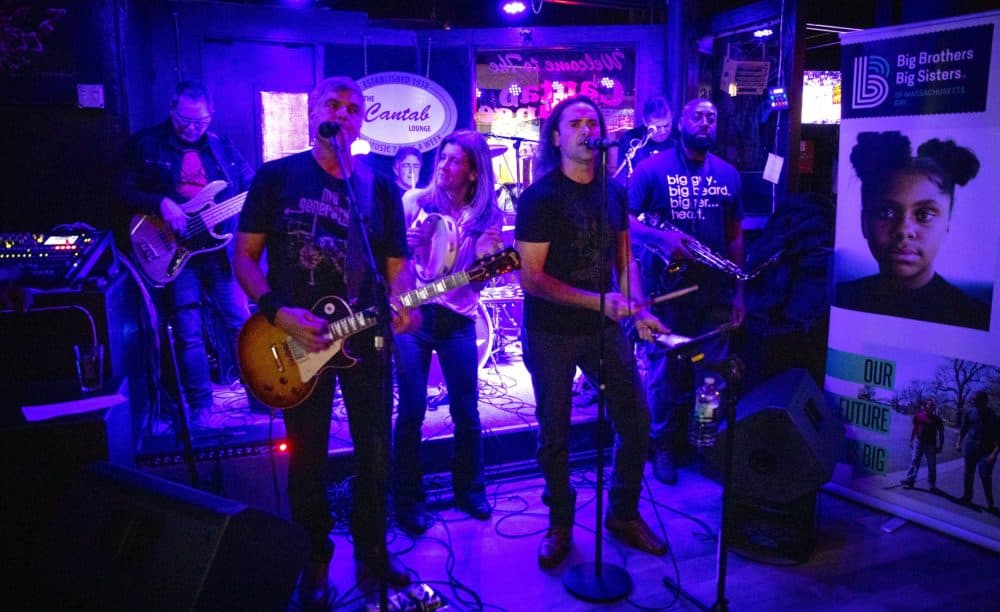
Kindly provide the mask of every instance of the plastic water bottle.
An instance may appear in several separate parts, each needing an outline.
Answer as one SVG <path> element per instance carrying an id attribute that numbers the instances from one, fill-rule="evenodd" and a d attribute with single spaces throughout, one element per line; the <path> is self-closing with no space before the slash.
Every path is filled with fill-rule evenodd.
<path id="1" fill-rule="evenodd" d="M 720 418 L 720 390 L 715 386 L 715 377 L 705 377 L 703 384 L 696 389 L 694 410 L 689 431 L 689 441 L 692 446 L 699 448 L 713 447 L 717 435 Z"/>

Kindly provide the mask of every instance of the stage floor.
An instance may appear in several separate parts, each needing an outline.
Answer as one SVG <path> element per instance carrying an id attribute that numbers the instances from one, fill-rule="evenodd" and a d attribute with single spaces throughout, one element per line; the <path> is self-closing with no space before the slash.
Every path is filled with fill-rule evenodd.
<path id="1" fill-rule="evenodd" d="M 510 342 L 494 353 L 480 371 L 480 417 L 484 433 L 484 444 L 489 452 L 492 437 L 519 431 L 535 430 L 534 396 L 530 378 L 522 362 L 519 342 Z M 227 386 L 215 385 L 214 404 L 210 415 L 192 427 L 192 439 L 195 450 L 204 453 L 218 448 L 266 446 L 282 441 L 285 432 L 281 414 L 250 410 L 244 388 L 238 382 Z M 159 456 L 176 455 L 182 448 L 172 425 L 174 408 L 164 401 L 164 411 L 153 418 L 143 432 L 137 447 L 137 460 L 141 465 Z M 423 427 L 424 441 L 440 440 L 452 436 L 452 425 L 440 375 L 433 363 L 428 392 L 428 409 Z M 353 452 L 345 408 L 338 394 L 335 399 L 329 439 L 330 455 Z M 574 424 L 595 421 L 597 413 L 594 391 L 580 378 L 574 398 Z"/>
<path id="2" fill-rule="evenodd" d="M 608 605 L 581 601 L 568 593 L 561 578 L 568 567 L 595 560 L 595 475 L 592 452 L 596 406 L 589 392 L 575 396 L 573 441 L 574 483 L 579 492 L 573 550 L 565 563 L 550 571 L 537 566 L 537 546 L 547 526 L 547 509 L 540 501 L 543 484 L 533 464 L 535 425 L 533 391 L 515 342 L 481 371 L 481 419 L 484 426 L 489 499 L 495 513 L 483 523 L 453 509 L 447 472 L 451 427 L 446 404 L 428 412 L 424 428 L 424 464 L 433 526 L 423 537 L 411 538 L 390 523 L 389 548 L 410 571 L 415 582 L 428 584 L 449 602 L 449 610 L 566 610 L 698 609 L 697 605 L 666 586 L 665 577 L 708 607 L 716 600 L 716 535 L 721 515 L 721 487 L 703 474 L 699 458 L 681 469 L 677 486 L 665 486 L 653 479 L 648 465 L 640 511 L 653 528 L 667 536 L 672 550 L 663 559 L 636 552 L 604 534 L 602 560 L 625 569 L 634 583 L 629 598 Z M 725 593 L 732 610 L 955 610 L 990 609 L 995 606 L 997 554 L 910 523 L 890 533 L 882 529 L 890 516 L 821 491 L 816 502 L 815 529 L 808 533 L 813 548 L 806 562 L 770 557 L 763 562 L 730 552 Z M 198 465 L 204 481 L 214 476 L 220 494 L 288 516 L 283 477 L 288 456 L 261 454 L 240 458 L 237 453 L 253 447 L 268 449 L 268 439 L 279 441 L 284 433 L 281 418 L 249 411 L 242 388 L 220 388 L 209 426 L 195 430 L 195 444 L 202 456 Z M 334 506 L 336 552 L 328 575 L 335 590 L 330 609 L 362 610 L 366 599 L 357 591 L 347 523 L 352 448 L 342 404 L 338 400 L 330 433 L 331 481 L 329 492 Z M 144 439 L 137 463 L 152 472 L 184 483 L 186 476 L 172 431 L 165 430 Z M 159 444 L 175 449 L 173 454 L 153 450 Z M 170 455 L 173 467 L 154 464 Z M 432 404 L 440 389 L 431 385 Z M 293 599 L 288 610 L 301 609 Z"/>
<path id="3" fill-rule="evenodd" d="M 494 515 L 481 523 L 451 508 L 447 494 L 431 500 L 433 525 L 425 535 L 414 539 L 393 528 L 389 535 L 389 548 L 410 571 L 415 582 L 426 583 L 446 598 L 451 610 L 570 611 L 657 609 L 695 610 L 699 608 L 664 585 L 665 578 L 678 583 L 695 599 L 710 607 L 717 597 L 715 534 L 720 522 L 721 487 L 692 467 L 682 468 L 677 486 L 665 486 L 654 480 L 647 465 L 646 485 L 639 510 L 653 528 L 667 537 L 672 550 L 662 559 L 635 551 L 604 533 L 603 561 L 625 569 L 634 585 L 627 599 L 604 605 L 577 600 L 565 590 L 562 578 L 567 568 L 595 560 L 595 473 L 592 466 L 574 470 L 572 477 L 579 492 L 572 553 L 562 565 L 550 571 L 537 567 L 537 546 L 547 526 L 547 509 L 540 500 L 543 483 L 537 476 L 491 482 L 488 489 Z M 732 610 L 982 610 L 995 608 L 997 555 L 909 523 L 891 534 L 881 530 L 889 516 L 822 492 L 817 497 L 812 553 L 804 563 L 774 558 L 761 562 L 730 552 L 725 593 Z M 364 600 L 355 587 L 351 546 L 342 522 L 335 531 L 336 550 L 328 577 L 336 589 L 330 609 L 360 610 Z M 294 601 L 289 610 L 300 609 Z"/>

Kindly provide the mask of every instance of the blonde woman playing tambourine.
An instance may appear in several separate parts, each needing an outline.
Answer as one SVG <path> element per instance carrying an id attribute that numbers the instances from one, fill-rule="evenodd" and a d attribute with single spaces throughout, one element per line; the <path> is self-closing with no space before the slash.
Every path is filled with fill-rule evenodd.
<path id="1" fill-rule="evenodd" d="M 421 307 L 423 322 L 418 330 L 396 336 L 399 407 L 393 434 L 394 464 L 392 486 L 395 515 L 401 528 L 412 535 L 423 533 L 428 527 L 420 461 L 421 428 L 427 408 L 427 388 L 431 354 L 436 351 L 447 389 L 455 443 L 452 477 L 456 506 L 473 517 L 485 521 L 492 513 L 486 497 L 481 429 L 478 411 L 478 365 L 475 324 L 481 283 L 471 283 L 442 295 Z M 433 177 L 428 187 L 407 192 L 402 200 L 409 230 L 407 236 L 418 286 L 456 271 L 463 270 L 479 257 L 502 250 L 501 230 L 502 218 L 494 190 L 495 181 L 487 142 L 479 133 L 463 129 L 445 137 L 436 157 Z"/>

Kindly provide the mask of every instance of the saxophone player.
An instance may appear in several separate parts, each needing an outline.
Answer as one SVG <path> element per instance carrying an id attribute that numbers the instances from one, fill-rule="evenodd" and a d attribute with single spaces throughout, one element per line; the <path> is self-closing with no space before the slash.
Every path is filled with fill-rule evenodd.
<path id="1" fill-rule="evenodd" d="M 716 139 L 717 108 L 708 99 L 690 100 L 684 107 L 679 122 L 681 140 L 678 145 L 639 164 L 629 182 L 630 227 L 634 242 L 655 244 L 659 251 L 681 258 L 692 258 L 694 251 L 687 246 L 694 239 L 742 267 L 744 254 L 741 224 L 743 215 L 740 175 L 733 166 L 709 151 Z M 686 416 L 692 403 L 693 388 L 705 373 L 670 359 L 667 347 L 645 344 L 643 348 L 647 362 L 646 390 L 651 412 L 651 443 L 654 477 L 668 485 L 677 482 L 674 455 L 685 448 Z M 698 284 L 699 291 L 679 299 L 654 306 L 654 313 L 673 333 L 695 337 L 726 324 L 740 325 L 745 315 L 742 282 L 715 267 L 691 264 L 685 274 L 685 284 Z M 665 263 L 647 251 L 641 265 L 644 286 L 654 288 L 662 275 Z M 729 350 L 724 334 L 702 345 L 706 364 L 722 358 Z M 647 226 L 637 219 L 642 214 L 657 216 L 676 227 L 668 231 Z"/>

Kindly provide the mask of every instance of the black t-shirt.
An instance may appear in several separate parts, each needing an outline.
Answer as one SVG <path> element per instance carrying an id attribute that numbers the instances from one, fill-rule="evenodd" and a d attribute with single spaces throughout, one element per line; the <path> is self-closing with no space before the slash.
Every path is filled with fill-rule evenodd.
<path id="1" fill-rule="evenodd" d="M 364 261 L 347 261 L 349 212 L 346 184 L 323 170 L 313 157 L 310 150 L 266 163 L 258 172 L 251 186 L 239 223 L 241 232 L 267 234 L 266 242 L 269 285 L 271 289 L 290 299 L 294 305 L 309 308 L 320 298 L 329 295 L 345 297 L 347 293 L 345 266 L 365 266 Z M 396 188 L 387 177 L 375 173 L 368 196 L 358 193 L 358 197 L 366 200 L 370 212 L 369 237 L 375 261 L 380 264 L 387 257 L 405 257 L 407 251 L 403 210 Z M 370 295 L 370 288 L 362 293 Z"/>
<path id="2" fill-rule="evenodd" d="M 985 330 L 989 329 L 989 306 L 976 300 L 945 280 L 936 273 L 930 282 L 918 289 L 901 289 L 893 287 L 878 274 L 837 284 L 834 304 L 839 307 L 860 311 Z"/>
<path id="3" fill-rule="evenodd" d="M 569 180 L 559 169 L 550 172 L 527 188 L 520 197 L 517 209 L 515 237 L 519 241 L 549 244 L 544 270 L 549 275 L 574 287 L 594 292 L 601 291 L 602 279 L 606 279 L 604 290 L 612 291 L 613 267 L 617 250 L 617 233 L 627 228 L 627 202 L 624 187 L 611 180 L 607 180 L 607 211 L 606 274 L 599 267 L 600 242 L 601 181 L 597 178 L 587 185 Z M 588 335 L 596 332 L 598 324 L 615 324 L 596 311 L 562 305 L 526 293 L 524 302 L 523 325 L 525 329 L 564 335 Z"/>

